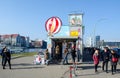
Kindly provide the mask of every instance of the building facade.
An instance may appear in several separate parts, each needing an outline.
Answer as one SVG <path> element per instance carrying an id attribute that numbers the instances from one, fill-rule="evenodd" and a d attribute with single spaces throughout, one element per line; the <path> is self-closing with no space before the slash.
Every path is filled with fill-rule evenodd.
<path id="1" fill-rule="evenodd" d="M 103 46 L 109 47 L 110 49 L 115 48 L 120 48 L 120 41 L 105 41 L 103 44 Z"/>
<path id="2" fill-rule="evenodd" d="M 47 47 L 47 42 L 43 40 L 31 40 L 30 45 L 31 48 L 37 48 L 46 49 Z"/>
<path id="3" fill-rule="evenodd" d="M 7 35 L 5 34 L 5 35 L 0 35 L 0 41 L 1 43 L 0 43 L 1 45 L 7 45 L 7 46 L 24 47 L 28 46 L 28 43 L 27 42 L 30 42 L 28 41 L 29 40 L 29 37 L 27 37 L 27 40 L 25 36 L 22 36 L 18 34 L 8 34 Z M 27 44 L 26 44 L 27 43 Z"/>
<path id="4" fill-rule="evenodd" d="M 95 37 L 95 47 L 100 48 L 100 36 L 99 35 Z"/>

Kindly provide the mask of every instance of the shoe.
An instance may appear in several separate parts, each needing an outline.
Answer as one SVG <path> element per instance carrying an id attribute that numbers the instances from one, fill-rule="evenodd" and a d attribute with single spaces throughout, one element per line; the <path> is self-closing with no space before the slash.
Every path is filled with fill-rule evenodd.
<path id="1" fill-rule="evenodd" d="M 111 74 L 114 75 L 114 73 Z"/>
<path id="2" fill-rule="evenodd" d="M 5 69 L 5 67 L 2 68 Z"/>
<path id="3" fill-rule="evenodd" d="M 65 63 L 68 65 L 70 63 Z"/>
<path id="4" fill-rule="evenodd" d="M 104 72 L 104 69 L 101 70 Z"/>
<path id="5" fill-rule="evenodd" d="M 8 68 L 11 69 L 11 67 Z"/>
<path id="6" fill-rule="evenodd" d="M 97 70 L 94 71 L 97 72 Z"/>

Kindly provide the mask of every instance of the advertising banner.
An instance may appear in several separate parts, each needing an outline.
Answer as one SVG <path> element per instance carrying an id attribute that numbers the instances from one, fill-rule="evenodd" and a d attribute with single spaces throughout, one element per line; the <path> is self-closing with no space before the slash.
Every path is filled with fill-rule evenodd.
<path id="1" fill-rule="evenodd" d="M 73 27 L 75 26 L 71 27 L 70 28 L 70 35 L 71 37 L 75 37 L 82 36 L 82 27 L 78 26 Z"/>
<path id="2" fill-rule="evenodd" d="M 83 14 L 69 14 L 69 22 L 70 26 L 81 26 L 82 24 L 82 18 Z"/>

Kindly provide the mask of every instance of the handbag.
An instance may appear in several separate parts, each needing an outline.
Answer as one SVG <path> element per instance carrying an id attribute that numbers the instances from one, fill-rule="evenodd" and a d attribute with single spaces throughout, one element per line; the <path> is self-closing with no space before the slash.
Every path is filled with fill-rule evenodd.
<path id="1" fill-rule="evenodd" d="M 118 58 L 114 57 L 112 58 L 112 62 L 118 62 Z"/>

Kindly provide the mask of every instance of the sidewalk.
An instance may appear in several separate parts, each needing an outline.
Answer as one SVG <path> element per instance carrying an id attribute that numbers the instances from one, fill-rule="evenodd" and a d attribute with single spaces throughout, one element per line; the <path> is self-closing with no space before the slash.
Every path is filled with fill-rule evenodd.
<path id="1" fill-rule="evenodd" d="M 21 78 L 19 77 L 24 78 L 70 78 L 70 70 L 69 70 L 70 68 L 69 67 L 73 65 L 61 65 L 53 64 L 48 66 L 44 65 L 34 65 L 33 63 L 34 57 L 20 57 L 22 58 L 12 59 L 11 64 L 12 62 L 12 68 L 10 71 L 8 66 L 6 66 L 6 68 L 7 69 L 3 70 L 1 64 L 0 67 L 0 78 Z M 101 69 L 99 66 L 98 71 L 98 73 L 95 73 L 94 70 L 94 64 L 90 63 L 81 63 L 78 65 L 76 66 L 78 67 L 76 71 L 75 71 L 77 76 L 73 76 L 72 78 L 120 78 L 120 65 L 118 65 L 117 69 L 118 69 L 117 73 L 115 75 L 111 75 L 110 67 L 110 63 L 109 66 L 109 73 L 108 73 L 101 71 Z M 100 66 L 100 64 L 98 65 Z"/>
<path id="2" fill-rule="evenodd" d="M 77 66 L 77 70 L 75 71 L 76 75 L 75 77 L 73 73 L 73 75 L 72 78 L 120 78 L 120 66 L 119 63 L 117 67 L 117 71 L 113 76 L 111 73 L 111 69 L 110 71 L 111 68 L 109 63 L 109 67 L 108 71 L 109 69 L 108 73 L 102 71 L 101 68 L 100 64 L 99 63 L 98 73 L 95 73 L 94 68 L 94 64 L 90 64 L 85 63 L 81 64 Z M 71 78 L 69 77 L 71 76 L 68 77 L 67 72 L 66 75 L 63 75 L 65 76 L 61 78 Z"/>

